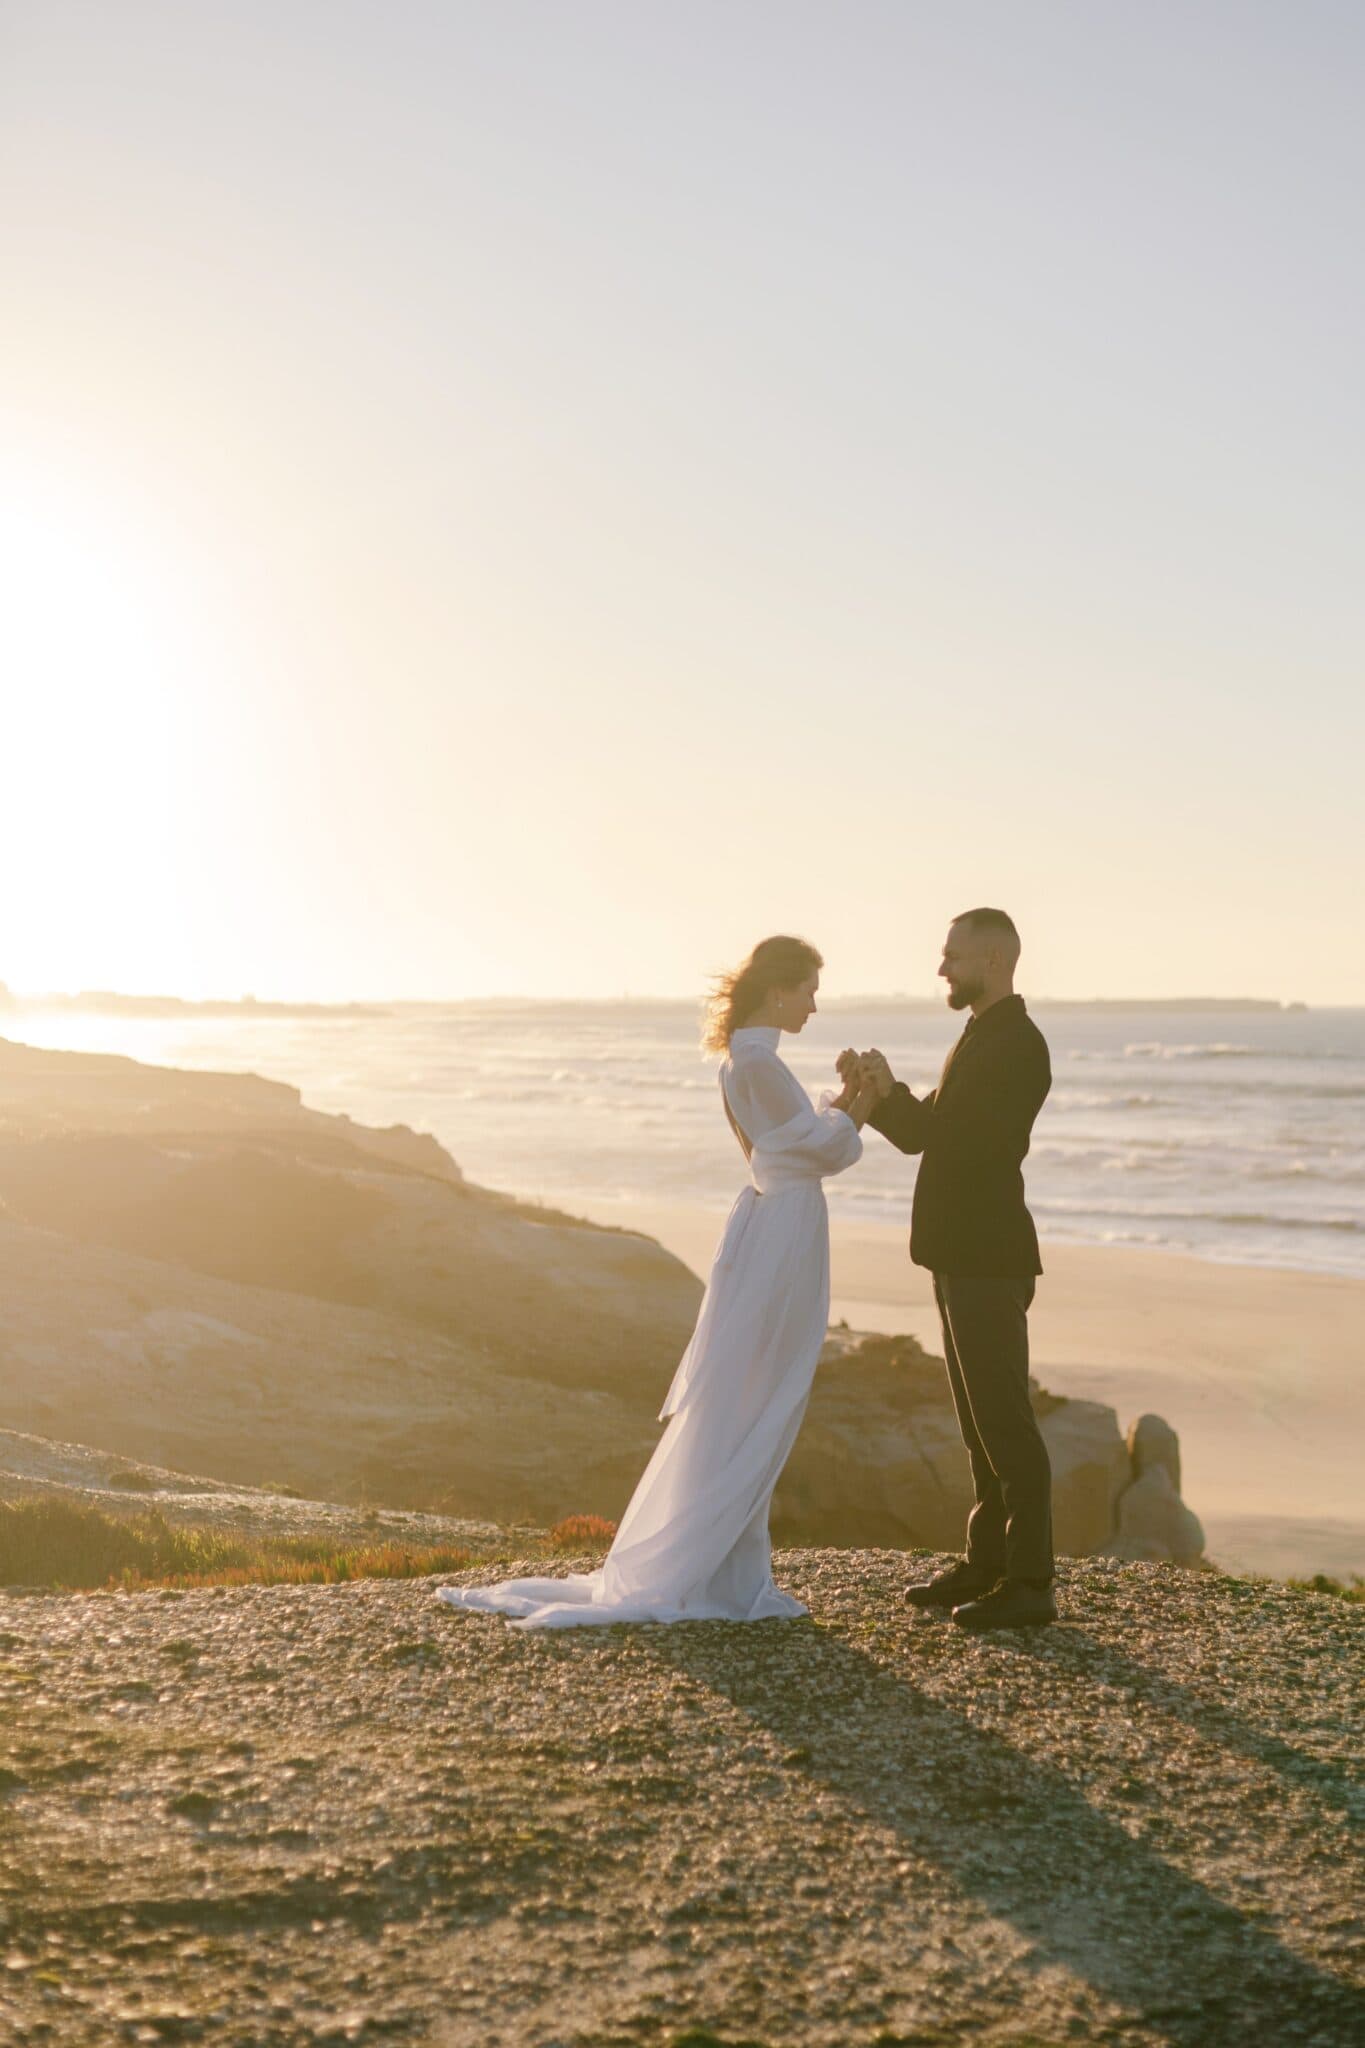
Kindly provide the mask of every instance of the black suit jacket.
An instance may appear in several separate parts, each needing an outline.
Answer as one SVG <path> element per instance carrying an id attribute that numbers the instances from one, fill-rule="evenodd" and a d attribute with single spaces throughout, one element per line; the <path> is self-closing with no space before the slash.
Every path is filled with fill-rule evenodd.
<path id="1" fill-rule="evenodd" d="M 1025 1203 L 1022 1170 L 1035 1118 L 1051 1087 L 1048 1045 L 1015 994 L 993 1004 L 969 1024 L 947 1059 L 938 1088 L 919 1100 L 899 1081 L 868 1121 L 904 1153 L 923 1154 L 914 1192 L 910 1252 L 913 1262 L 944 1275 L 1008 1277 L 1036 1275 L 1042 1271 L 1035 1226 Z"/>

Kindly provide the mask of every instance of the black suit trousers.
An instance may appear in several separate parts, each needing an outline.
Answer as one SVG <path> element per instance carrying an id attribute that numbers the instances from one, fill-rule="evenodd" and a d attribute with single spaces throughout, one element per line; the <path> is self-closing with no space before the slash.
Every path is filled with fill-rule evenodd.
<path id="1" fill-rule="evenodd" d="M 957 1277 L 935 1273 L 934 1288 L 942 1324 L 947 1370 L 961 1432 L 969 1455 L 975 1496 L 967 1531 L 967 1561 L 988 1576 L 1047 1581 L 1053 1577 L 1050 1459 L 1029 1400 L 1027 1313 L 1036 1287 L 1033 1278 Z"/>

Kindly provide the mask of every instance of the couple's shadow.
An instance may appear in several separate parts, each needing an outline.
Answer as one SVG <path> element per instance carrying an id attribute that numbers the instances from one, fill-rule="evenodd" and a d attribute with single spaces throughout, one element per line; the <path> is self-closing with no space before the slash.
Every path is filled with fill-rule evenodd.
<path id="1" fill-rule="evenodd" d="M 1031 1944 L 1031 1967 L 1062 1966 L 1177 2048 L 1215 2048 L 1215 2044 L 1350 2043 L 1365 2041 L 1365 1994 L 1293 1952 L 1269 1929 L 1184 1872 L 1156 1847 L 1157 1831 L 1179 1835 L 1179 1779 L 1138 1788 L 1149 1819 L 1139 1835 L 1097 1810 L 1062 1768 L 1028 1753 L 915 1684 L 912 1669 L 894 1670 L 827 1626 L 757 1624 L 761 1635 L 780 1625 L 785 1639 L 780 1660 L 756 1654 L 754 1625 L 676 1625 L 644 1636 L 651 1656 L 725 1698 L 782 1744 L 808 1778 L 892 1833 L 907 1855 L 934 1867 L 993 1916 L 1007 1921 Z M 1197 1730 L 1200 1740 L 1269 1770 L 1333 1808 L 1359 1811 L 1360 1793 L 1343 1774 L 1069 1626 L 1006 1639 L 1040 1686 L 1065 1687 L 1064 1717 L 1086 1715 L 1119 1688 Z"/>

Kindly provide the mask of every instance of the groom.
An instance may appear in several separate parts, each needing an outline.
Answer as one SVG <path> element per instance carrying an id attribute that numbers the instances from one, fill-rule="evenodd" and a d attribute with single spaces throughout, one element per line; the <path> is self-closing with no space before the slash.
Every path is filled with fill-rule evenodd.
<path id="1" fill-rule="evenodd" d="M 894 1076 L 880 1051 L 840 1055 L 840 1071 L 856 1058 L 861 1077 L 876 1084 L 881 1099 L 867 1121 L 903 1152 L 923 1155 L 913 1195 L 910 1258 L 932 1272 L 951 1389 L 972 1472 L 976 1500 L 968 1521 L 966 1559 L 905 1591 L 907 1601 L 918 1608 L 951 1610 L 954 1623 L 971 1630 L 1032 1625 L 1054 1621 L 1050 1461 L 1029 1400 L 1027 1313 L 1041 1269 L 1036 1232 L 1025 1202 L 1021 1167 L 1035 1119 L 1052 1083 L 1048 1047 L 1012 985 L 1021 945 L 1013 921 L 1000 909 L 978 908 L 956 917 L 948 933 L 938 974 L 946 981 L 950 1008 L 972 1012 L 934 1091 L 919 1099 Z"/>

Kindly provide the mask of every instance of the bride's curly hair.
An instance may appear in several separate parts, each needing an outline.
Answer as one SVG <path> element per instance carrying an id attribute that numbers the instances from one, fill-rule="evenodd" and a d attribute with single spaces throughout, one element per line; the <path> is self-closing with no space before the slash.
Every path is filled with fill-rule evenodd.
<path id="1" fill-rule="evenodd" d="M 702 1046 L 707 1053 L 728 1052 L 731 1036 L 762 1005 L 770 991 L 794 987 L 824 966 L 822 956 L 808 942 L 796 937 L 778 935 L 761 940 L 737 970 L 716 976 L 706 1006 Z"/>

